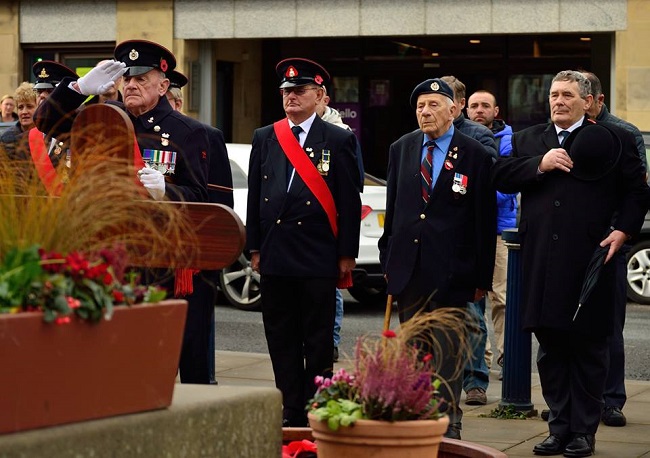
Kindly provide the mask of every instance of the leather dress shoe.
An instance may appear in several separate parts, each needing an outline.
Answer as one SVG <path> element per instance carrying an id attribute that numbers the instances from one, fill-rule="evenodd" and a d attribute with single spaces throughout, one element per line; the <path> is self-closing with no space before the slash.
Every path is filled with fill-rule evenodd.
<path id="1" fill-rule="evenodd" d="M 602 411 L 601 419 L 606 426 L 621 427 L 626 425 L 626 418 L 619 407 L 608 406 Z"/>
<path id="2" fill-rule="evenodd" d="M 581 434 L 576 434 L 570 442 L 566 446 L 564 450 L 564 457 L 586 457 L 590 456 L 594 453 L 595 449 L 595 439 L 593 435 Z"/>
<path id="3" fill-rule="evenodd" d="M 447 430 L 443 437 L 447 438 L 461 440 L 461 436 L 460 432 L 462 428 L 460 424 L 458 423 L 454 423 L 449 425 Z"/>
<path id="4" fill-rule="evenodd" d="M 567 443 L 567 440 L 557 435 L 551 434 L 545 440 L 540 443 L 536 444 L 533 449 L 533 453 L 537 455 L 547 456 L 558 455 L 562 454 L 565 450 L 565 447 Z"/>

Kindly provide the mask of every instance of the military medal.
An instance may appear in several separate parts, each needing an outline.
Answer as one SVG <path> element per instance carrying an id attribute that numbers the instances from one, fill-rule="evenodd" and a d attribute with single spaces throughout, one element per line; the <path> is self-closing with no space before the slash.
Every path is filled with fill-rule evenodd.
<path id="1" fill-rule="evenodd" d="M 322 150 L 320 161 L 318 165 L 317 166 L 318 171 L 323 175 L 327 175 L 330 168 L 330 150 Z"/>
<path id="2" fill-rule="evenodd" d="M 169 136 L 171 136 L 167 133 L 162 133 L 161 138 L 161 142 L 162 146 L 168 146 L 169 144 Z"/>
<path id="3" fill-rule="evenodd" d="M 459 173 L 455 173 L 452 188 L 453 192 L 462 194 L 466 194 L 467 190 L 468 177 L 464 175 Z"/>
<path id="4" fill-rule="evenodd" d="M 142 158 L 146 165 L 166 175 L 174 174 L 175 170 L 175 165 L 177 157 L 177 153 L 174 151 L 170 151 L 150 149 L 144 149 L 143 151 Z"/>
<path id="5" fill-rule="evenodd" d="M 63 142 L 58 142 L 55 146 L 54 151 L 53 151 L 56 156 L 60 155 L 62 151 Z"/>

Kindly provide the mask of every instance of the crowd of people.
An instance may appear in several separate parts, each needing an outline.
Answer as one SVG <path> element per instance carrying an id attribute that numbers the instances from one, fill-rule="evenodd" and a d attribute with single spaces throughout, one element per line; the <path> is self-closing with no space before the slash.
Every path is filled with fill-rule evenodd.
<path id="1" fill-rule="evenodd" d="M 625 426 L 624 346 L 626 243 L 639 231 L 648 207 L 647 165 L 640 131 L 609 112 L 596 74 L 568 69 L 555 75 L 549 93 L 550 122 L 514 132 L 500 115 L 495 94 L 478 87 L 466 99 L 467 87 L 452 75 L 427 78 L 413 88 L 409 101 L 419 127 L 396 140 L 390 147 L 387 169 L 387 196 L 384 232 L 379 241 L 380 261 L 387 283 L 387 292 L 396 298 L 400 324 L 421 313 L 448 307 L 468 312 L 473 351 L 460 374 L 454 370 L 458 356 L 453 339 L 446 342 L 443 360 L 437 362 L 451 422 L 445 436 L 460 439 L 462 428 L 461 390 L 468 405 L 486 404 L 491 365 L 508 368 L 504 345 L 507 250 L 499 234 L 505 229 L 518 227 L 523 258 L 522 300 L 523 330 L 533 332 L 539 343 L 538 364 L 550 435 L 532 450 L 539 455 L 591 456 L 595 449 L 595 435 L 600 421 L 609 426 Z M 349 287 L 358 252 L 363 166 L 360 143 L 328 103 L 332 79 L 322 64 L 303 58 L 288 58 L 275 66 L 285 118 L 252 133 L 246 234 L 252 269 L 260 273 L 263 323 L 276 384 L 283 396 L 283 426 L 307 426 L 305 406 L 315 391 L 315 376 L 330 376 L 338 354 L 343 303 L 339 289 Z M 176 70 L 175 56 L 164 47 L 141 39 L 118 43 L 112 60 L 101 61 L 83 77 L 58 62 L 42 61 L 33 66 L 36 83 L 21 83 L 13 95 L 2 96 L 2 121 L 16 122 L 0 139 L 9 159 L 29 159 L 30 148 L 40 143 L 55 167 L 63 157 L 69 161 L 68 139 L 74 114 L 91 103 L 111 103 L 123 108 L 132 121 L 140 151 L 174 150 L 177 154 L 172 175 L 147 166 L 137 173 L 150 198 L 221 203 L 232 207 L 232 179 L 222 132 L 182 114 L 182 90 L 188 79 Z M 181 383 L 214 383 L 213 335 L 216 271 L 194 274 L 179 368 Z M 589 261 L 598 246 L 606 249 L 605 262 L 594 292 L 585 303 L 590 312 L 576 313 L 575 308 Z M 154 272 L 151 280 L 168 284 L 174 280 Z M 491 322 L 496 344 L 491 347 L 487 329 Z"/>

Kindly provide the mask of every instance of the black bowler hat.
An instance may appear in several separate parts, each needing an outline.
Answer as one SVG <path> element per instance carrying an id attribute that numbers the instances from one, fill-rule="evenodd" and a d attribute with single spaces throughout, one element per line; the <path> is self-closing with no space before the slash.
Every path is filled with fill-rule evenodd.
<path id="1" fill-rule="evenodd" d="M 114 51 L 114 56 L 117 61 L 124 62 L 127 68 L 126 76 L 135 76 L 143 74 L 154 69 L 158 69 L 164 73 L 170 72 L 176 67 L 176 60 L 173 54 L 166 48 L 156 43 L 145 40 L 127 40 L 117 45 Z"/>
<path id="2" fill-rule="evenodd" d="M 310 60 L 302 58 L 290 58 L 280 61 L 276 66 L 276 72 L 280 80 L 280 88 L 285 88 L 305 85 L 310 84 L 315 84 L 322 87 L 329 84 L 330 76 L 328 72 L 319 64 Z"/>
<path id="3" fill-rule="evenodd" d="M 603 178 L 613 170 L 621 156 L 622 144 L 616 132 L 603 124 L 589 122 L 573 131 L 566 140 L 563 147 L 572 159 L 573 165 L 570 175 L 580 180 L 587 181 L 594 181 Z"/>
<path id="4" fill-rule="evenodd" d="M 174 70 L 165 74 L 170 81 L 170 87 L 179 89 L 185 86 L 188 82 L 188 78 L 180 72 Z"/>
<path id="5" fill-rule="evenodd" d="M 54 89 L 56 86 L 63 78 L 70 77 L 78 80 L 79 77 L 73 70 L 62 64 L 54 61 L 47 60 L 43 60 L 35 63 L 32 67 L 32 72 L 36 78 L 36 82 L 34 86 L 34 90 L 39 90 Z"/>
<path id="6" fill-rule="evenodd" d="M 413 91 L 410 98 L 410 103 L 413 108 L 416 108 L 418 97 L 422 94 L 436 93 L 449 97 L 453 102 L 454 96 L 452 88 L 444 81 L 438 78 L 434 78 L 432 79 L 428 79 L 418 84 Z"/>

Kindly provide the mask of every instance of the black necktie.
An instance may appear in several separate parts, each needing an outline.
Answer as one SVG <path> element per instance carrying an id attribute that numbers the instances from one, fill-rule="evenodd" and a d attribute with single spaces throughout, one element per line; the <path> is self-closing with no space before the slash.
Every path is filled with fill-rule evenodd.
<path id="1" fill-rule="evenodd" d="M 287 159 L 287 186 L 288 188 L 291 178 L 291 177 L 293 170 L 293 166 L 289 160 Z M 303 131 L 303 130 L 300 126 L 296 125 L 296 126 L 291 127 L 291 129 L 298 143 L 300 143 L 299 133 Z"/>
<path id="2" fill-rule="evenodd" d="M 565 130 L 561 131 L 560 131 L 558 135 L 561 140 L 560 143 L 561 146 L 563 146 L 567 138 L 570 134 L 570 132 Z"/>

